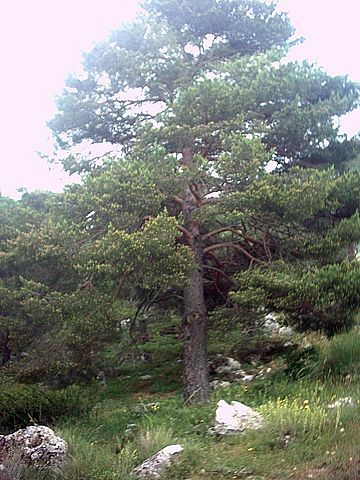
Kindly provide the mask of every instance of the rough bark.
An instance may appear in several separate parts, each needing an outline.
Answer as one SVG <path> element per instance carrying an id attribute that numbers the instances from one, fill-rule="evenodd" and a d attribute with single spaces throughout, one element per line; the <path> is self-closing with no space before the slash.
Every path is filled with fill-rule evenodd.
<path id="1" fill-rule="evenodd" d="M 198 209 L 197 200 L 189 186 L 184 195 L 183 204 L 184 228 L 189 232 L 190 236 L 189 242 L 194 256 L 194 269 L 190 272 L 188 285 L 184 290 L 183 338 L 184 344 L 183 354 L 184 398 L 185 402 L 198 403 L 208 402 L 210 394 L 207 359 L 207 341 L 206 334 L 207 312 L 204 294 L 203 261 L 204 254 L 203 245 L 198 223 L 193 220 L 193 214 L 197 207 Z M 187 166 L 191 165 L 189 151 L 183 157 L 184 162 Z"/>
<path id="2" fill-rule="evenodd" d="M 184 304 L 183 327 L 184 348 L 183 353 L 184 375 L 184 398 L 186 402 L 198 403 L 205 402 L 209 399 L 209 383 L 207 361 L 207 346 L 206 331 L 207 315 L 203 287 L 203 276 L 201 260 L 202 256 L 202 246 L 200 234 L 193 239 L 194 249 L 193 247 L 196 263 L 196 268 L 191 272 L 188 286 L 184 291 Z"/>
<path id="3" fill-rule="evenodd" d="M 8 363 L 11 357 L 11 350 L 9 342 L 9 332 L 7 332 L 4 334 L 4 338 L 2 342 L 1 351 L 2 351 L 1 358 L 1 365 L 4 366 Z"/>

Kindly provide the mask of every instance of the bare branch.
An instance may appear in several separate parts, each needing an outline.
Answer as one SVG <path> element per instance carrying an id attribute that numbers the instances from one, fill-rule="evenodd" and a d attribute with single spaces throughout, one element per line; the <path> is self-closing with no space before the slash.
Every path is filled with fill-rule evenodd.
<path id="1" fill-rule="evenodd" d="M 239 251 L 248 258 L 254 263 L 261 264 L 265 263 L 255 257 L 254 257 L 245 249 L 239 245 L 235 243 L 231 242 L 222 242 L 224 243 L 220 243 L 214 244 L 204 249 L 204 253 L 206 253 L 222 248 L 233 248 Z"/>
<path id="2" fill-rule="evenodd" d="M 128 271 L 124 271 L 121 277 L 118 285 L 113 295 L 113 296 L 112 300 L 114 301 L 118 298 L 123 287 L 127 276 Z"/>
<path id="3" fill-rule="evenodd" d="M 192 240 L 193 239 L 193 235 L 188 230 L 181 226 L 177 226 L 177 228 L 188 240 Z"/>
<path id="4" fill-rule="evenodd" d="M 176 195 L 172 198 L 174 198 L 174 200 L 182 206 L 183 206 L 184 202 L 184 200 L 180 197 Z"/>

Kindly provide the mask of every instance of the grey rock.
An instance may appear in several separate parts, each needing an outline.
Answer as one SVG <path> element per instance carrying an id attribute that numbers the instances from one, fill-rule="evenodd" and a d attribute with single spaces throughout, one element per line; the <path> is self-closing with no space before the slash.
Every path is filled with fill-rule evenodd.
<path id="1" fill-rule="evenodd" d="M 246 383 L 251 382 L 256 376 L 257 375 L 244 374 L 242 378 L 242 381 Z"/>
<path id="2" fill-rule="evenodd" d="M 240 369 L 241 369 L 241 364 L 236 360 L 230 357 L 227 357 L 227 364 L 231 369 L 232 371 L 236 371 Z"/>
<path id="3" fill-rule="evenodd" d="M 31 465 L 39 469 L 48 467 L 52 468 L 61 467 L 65 464 L 68 448 L 67 442 L 55 435 L 54 431 L 45 426 L 32 426 L 19 430 L 12 434 L 0 437 L 0 464 L 6 467 L 6 456 L 18 454 L 20 461 L 26 465 Z"/>
<path id="4" fill-rule="evenodd" d="M 270 313 L 264 317 L 263 326 L 264 328 L 270 335 L 275 336 L 279 335 L 283 337 L 290 337 L 293 335 L 294 331 L 291 327 L 281 325 L 278 321 L 278 319 L 277 315 Z"/>
<path id="5" fill-rule="evenodd" d="M 133 470 L 134 475 L 141 479 L 156 479 L 160 478 L 164 470 L 173 460 L 177 455 L 183 451 L 183 447 L 180 445 L 171 445 L 164 448 L 154 455 L 145 461 L 140 465 Z"/>
<path id="6" fill-rule="evenodd" d="M 98 384 L 104 388 L 108 387 L 107 386 L 106 376 L 104 371 L 100 371 L 97 376 L 97 381 L 100 383 Z"/>
<path id="7" fill-rule="evenodd" d="M 242 369 L 241 368 L 241 364 L 236 360 L 230 357 L 223 356 L 222 354 L 217 354 L 212 360 L 209 364 L 210 373 L 222 375 L 228 373 Z"/>
<path id="8" fill-rule="evenodd" d="M 221 365 L 215 369 L 215 373 L 218 375 L 222 375 L 230 373 L 233 371 L 230 366 L 226 365 Z"/>
<path id="9" fill-rule="evenodd" d="M 210 383 L 210 387 L 214 390 L 221 388 L 229 387 L 231 384 L 230 382 L 226 381 L 219 380 L 215 380 L 211 382 Z"/>

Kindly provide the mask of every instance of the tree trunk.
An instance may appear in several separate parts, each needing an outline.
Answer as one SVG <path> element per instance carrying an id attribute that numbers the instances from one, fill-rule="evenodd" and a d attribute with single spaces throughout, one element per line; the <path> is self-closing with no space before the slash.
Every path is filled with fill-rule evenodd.
<path id="1" fill-rule="evenodd" d="M 4 366 L 10 361 L 11 355 L 11 349 L 9 343 L 9 332 L 6 332 L 4 335 L 4 339 L 2 343 L 2 349 L 1 347 L 2 352 L 1 357 L 1 365 Z"/>
<path id="2" fill-rule="evenodd" d="M 207 357 L 207 343 L 206 332 L 207 314 L 204 296 L 202 259 L 203 255 L 202 241 L 199 232 L 195 233 L 193 228 L 193 249 L 195 260 L 195 267 L 189 277 L 189 285 L 185 288 L 184 293 L 183 337 L 184 339 L 183 362 L 184 370 L 184 398 L 185 402 L 200 403 L 208 401 L 210 396 Z"/>
<path id="3" fill-rule="evenodd" d="M 184 290 L 184 310 L 182 326 L 183 328 L 183 340 L 184 344 L 183 351 L 184 402 L 199 403 L 209 401 L 210 393 L 207 359 L 207 336 L 206 332 L 207 320 L 207 310 L 204 295 L 203 262 L 204 253 L 202 239 L 198 223 L 193 220 L 193 213 L 198 208 L 198 199 L 194 195 L 193 191 L 190 187 L 184 192 L 183 205 L 184 226 L 189 234 L 189 241 L 194 257 L 194 268 L 189 275 L 189 281 L 188 285 Z M 192 163 L 192 154 L 190 149 L 184 149 L 183 156 L 182 164 L 190 167 Z"/>

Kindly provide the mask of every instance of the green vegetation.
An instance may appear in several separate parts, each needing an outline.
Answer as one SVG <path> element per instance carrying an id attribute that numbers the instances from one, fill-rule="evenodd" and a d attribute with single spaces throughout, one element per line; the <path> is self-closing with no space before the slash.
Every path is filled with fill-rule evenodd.
<path id="1" fill-rule="evenodd" d="M 10 351 L 20 360 L 22 352 L 33 352 L 27 361 L 20 362 L 14 374 L 19 381 L 43 381 L 59 388 L 73 382 L 90 381 L 103 367 L 103 351 L 116 348 L 121 363 L 126 355 L 122 324 L 129 318 L 128 344 L 146 340 L 146 311 L 156 305 L 161 313 L 171 307 L 182 318 L 184 399 L 194 402 L 208 401 L 210 392 L 207 371 L 207 317 L 218 318 L 217 309 L 228 308 L 226 317 L 232 324 L 244 315 L 253 319 L 260 309 L 285 315 L 285 322 L 301 330 L 311 329 L 332 335 L 350 328 L 360 305 L 360 265 L 356 257 L 356 246 L 359 242 L 360 171 L 357 167 L 360 139 L 341 136 L 334 120 L 359 106 L 359 86 L 342 76 L 332 77 L 311 64 L 285 61 L 287 53 L 294 43 L 293 29 L 286 14 L 277 12 L 275 4 L 254 0 L 211 0 L 191 2 L 145 1 L 145 14 L 130 25 L 124 25 L 85 56 L 81 77 L 70 76 L 58 101 L 58 112 L 49 124 L 61 151 L 62 164 L 68 171 L 81 173 L 81 183 L 67 187 L 63 194 L 25 193 L 19 203 L 0 197 L 0 343 L 5 365 Z M 90 151 L 104 142 L 114 145 L 116 152 L 96 159 Z M 77 154 L 73 147 L 84 142 L 83 155 Z"/>
<path id="2" fill-rule="evenodd" d="M 68 186 L 62 194 L 43 192 L 24 193 L 19 202 L 0 196 L 0 353 L 1 357 L 0 424 L 3 429 L 39 422 L 51 423 L 70 442 L 71 456 L 67 467 L 53 476 L 68 480 L 130 479 L 133 467 L 168 443 L 183 443 L 185 451 L 163 477 L 168 479 L 235 478 L 293 479 L 320 478 L 330 480 L 359 478 L 359 358 L 360 262 L 356 251 L 360 242 L 360 140 L 340 135 L 335 119 L 360 106 L 360 86 L 343 76 L 332 77 L 312 64 L 288 62 L 286 55 L 297 41 L 287 15 L 277 12 L 275 4 L 258 0 L 146 0 L 143 13 L 131 25 L 125 25 L 84 56 L 83 73 L 68 78 L 54 118 L 49 122 L 67 172 L 81 174 L 80 184 Z M 239 437 L 219 438 L 207 435 L 218 399 L 238 400 L 259 410 L 265 418 L 265 428 Z M 208 357 L 219 353 L 234 356 L 249 374 L 263 373 L 248 384 L 239 382 L 210 394 Z M 265 329 L 266 314 L 276 315 L 280 327 L 292 327 L 291 340 Z M 15 457 L 8 476 L 39 479 L 49 474 L 20 468 Z M 327 405 L 342 397 L 351 397 L 353 405 L 330 409 Z M 90 152 L 106 143 L 113 152 L 99 158 Z"/>
<path id="3" fill-rule="evenodd" d="M 0 385 L 0 426 L 1 430 L 13 431 L 17 429 L 25 427 L 30 424 L 52 424 L 61 417 L 75 418 L 84 414 L 90 410 L 91 404 L 80 388 L 74 385 L 62 390 L 54 390 L 36 385 L 6 384 L 2 382 Z"/>
<path id="4" fill-rule="evenodd" d="M 220 478 L 307 479 L 311 473 L 324 480 L 357 479 L 359 463 L 358 445 L 359 439 L 358 421 L 360 412 L 359 357 L 337 356 L 337 363 L 343 366 L 343 375 L 319 379 L 312 375 L 296 381 L 285 374 L 286 363 L 278 358 L 276 367 L 273 359 L 273 373 L 264 379 L 216 390 L 210 403 L 205 406 L 183 405 L 179 375 L 169 384 L 169 365 L 175 365 L 178 358 L 171 348 L 164 354 L 168 362 L 163 362 L 164 348 L 156 350 L 158 342 L 155 338 L 153 346 L 153 364 L 145 367 L 142 361 L 126 368 L 119 378 L 111 380 L 106 388 L 93 387 L 83 391 L 83 395 L 98 399 L 91 412 L 77 419 L 57 421 L 56 432 L 70 443 L 71 460 L 59 477 L 67 480 L 130 479 L 132 468 L 166 445 L 180 443 L 186 450 L 164 475 L 164 479 L 183 479 Z M 240 401 L 258 410 L 266 420 L 265 428 L 234 437 L 220 438 L 208 435 L 206 430 L 213 425 L 216 403 L 220 399 Z M 342 397 L 352 397 L 356 405 L 332 410 L 327 406 Z M 318 355 L 322 359 L 331 346 L 341 335 L 319 349 Z M 145 371 L 153 376 L 148 380 L 140 380 Z M 322 364 L 313 362 L 313 374 Z M 42 473 L 36 473 L 36 480 L 42 480 Z M 354 337 L 358 341 L 358 333 L 350 332 Z M 354 374 L 348 374 L 350 363 Z"/>
<path id="5" fill-rule="evenodd" d="M 351 377 L 357 374 L 357 367 L 360 356 L 360 333 L 358 331 L 339 335 L 332 338 L 321 353 L 319 360 L 319 373 L 330 378 L 342 377 L 347 376 Z"/>
<path id="6" fill-rule="evenodd" d="M 290 367 L 295 371 L 294 353 L 302 351 L 300 346 L 290 353 L 275 354 L 265 366 L 271 366 L 272 372 L 265 378 L 216 390 L 210 403 L 202 406 L 184 405 L 181 394 L 181 368 L 179 364 L 180 344 L 176 337 L 176 317 L 167 314 L 160 323 L 154 319 L 149 324 L 149 340 L 141 347 L 152 354 L 151 364 L 135 358 L 133 365 L 123 365 L 119 370 L 116 378 L 109 379 L 105 388 L 95 384 L 85 388 L 73 387 L 60 391 L 22 385 L 3 386 L 1 391 L 2 419 L 17 419 L 18 425 L 35 421 L 46 421 L 55 426 L 56 433 L 69 441 L 71 460 L 62 472 L 54 475 L 54 479 L 76 480 L 85 479 L 130 479 L 132 468 L 166 445 L 180 443 L 186 449 L 176 463 L 170 466 L 163 479 L 240 478 L 288 479 L 292 478 L 305 479 L 314 472 L 320 472 L 317 478 L 331 480 L 344 478 L 355 479 L 358 472 L 358 456 L 360 400 L 359 375 L 360 357 L 354 353 L 359 347 L 359 334 L 356 330 L 327 339 L 321 336 L 300 337 L 304 341 L 311 342 L 315 351 L 300 378 L 288 373 Z M 212 426 L 217 402 L 221 398 L 229 401 L 238 400 L 258 410 L 267 421 L 264 429 L 247 433 L 238 437 L 220 438 L 208 435 L 207 431 Z M 33 478 L 43 480 L 42 473 L 13 467 L 19 479 Z M 327 406 L 342 397 L 352 397 L 355 406 L 331 409 Z M 237 357 L 243 361 L 252 345 L 249 336 L 239 341 L 237 347 L 244 357 Z M 220 331 L 212 336 L 210 350 L 218 353 L 224 344 Z M 258 354 L 270 341 L 260 343 L 261 331 L 255 331 L 253 341 L 258 343 Z M 173 333 L 165 337 L 160 334 L 167 328 Z M 245 370 L 254 371 L 254 366 L 244 363 Z M 299 372 L 303 367 L 303 357 L 299 358 Z M 331 366 L 337 365 L 336 376 Z M 26 422 L 26 415 L 31 412 L 31 418 Z M 142 379 L 147 374 L 152 378 Z"/>

